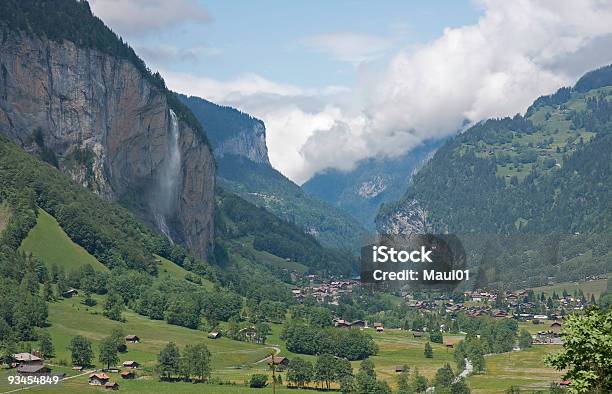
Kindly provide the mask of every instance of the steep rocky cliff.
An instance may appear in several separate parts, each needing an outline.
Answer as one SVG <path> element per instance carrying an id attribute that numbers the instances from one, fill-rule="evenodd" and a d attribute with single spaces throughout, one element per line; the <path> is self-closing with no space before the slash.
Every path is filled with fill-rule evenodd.
<path id="1" fill-rule="evenodd" d="M 178 95 L 182 102 L 189 107 L 204 126 L 213 146 L 214 154 L 216 158 L 220 159 L 227 155 L 242 156 L 255 163 L 270 165 L 266 141 L 266 132 L 264 122 L 238 110 L 230 107 L 219 105 L 195 96 Z"/>
<path id="2" fill-rule="evenodd" d="M 161 220 L 168 228 L 168 234 L 171 239 L 184 245 L 201 256 L 205 256 L 213 240 L 213 201 L 215 166 L 213 156 L 204 136 L 182 117 L 176 121 L 177 145 L 180 161 L 176 167 L 176 179 L 169 194 L 162 178 L 166 176 L 171 154 L 173 108 L 167 89 L 151 84 L 151 75 L 143 72 L 130 60 L 91 48 L 76 45 L 68 40 L 51 40 L 0 25 L 0 131 L 32 153 L 38 153 L 83 185 L 108 199 L 129 201 L 143 219 L 159 227 L 160 195 L 169 195 Z"/>

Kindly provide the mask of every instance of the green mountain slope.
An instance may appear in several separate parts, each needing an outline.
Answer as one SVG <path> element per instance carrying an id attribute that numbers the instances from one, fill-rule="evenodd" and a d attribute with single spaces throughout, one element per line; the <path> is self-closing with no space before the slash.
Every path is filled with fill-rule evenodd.
<path id="1" fill-rule="evenodd" d="M 198 97 L 189 97 L 181 95 L 179 97 L 203 125 L 210 139 L 218 165 L 218 183 L 226 190 L 239 195 L 246 200 L 258 206 L 264 207 L 281 219 L 292 222 L 314 236 L 326 246 L 355 249 L 359 247 L 366 230 L 350 215 L 306 192 L 271 166 L 268 159 L 265 138 L 265 127 L 263 122 L 231 107 L 220 106 Z"/>
<path id="2" fill-rule="evenodd" d="M 63 267 L 66 271 L 73 269 L 78 269 L 88 264 L 98 271 L 105 271 L 109 269 L 100 262 L 80 246 L 74 243 L 65 233 L 54 218 L 42 209 L 38 210 L 37 222 L 21 245 L 20 250 L 30 253 L 39 258 L 49 267 L 54 264 L 59 267 Z"/>
<path id="3" fill-rule="evenodd" d="M 548 277 L 572 280 L 591 274 L 609 272 L 612 267 L 610 262 L 612 218 L 612 85 L 612 68 L 607 67 L 585 75 L 573 88 L 562 88 L 553 95 L 538 98 L 524 116 L 483 121 L 446 143 L 413 179 L 413 184 L 400 202 L 383 206 L 378 217 L 378 226 L 383 230 L 395 222 L 401 222 L 410 206 L 418 206 L 426 211 L 431 229 L 469 235 L 463 240 L 474 249 L 473 262 L 485 261 L 487 275 L 480 276 L 489 280 L 527 280 L 534 284 L 546 283 Z"/>

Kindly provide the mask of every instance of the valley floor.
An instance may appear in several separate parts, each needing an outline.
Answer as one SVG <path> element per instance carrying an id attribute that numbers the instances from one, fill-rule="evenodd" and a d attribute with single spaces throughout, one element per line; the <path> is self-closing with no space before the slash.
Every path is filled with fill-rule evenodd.
<path id="1" fill-rule="evenodd" d="M 258 345 L 222 338 L 215 340 L 207 339 L 206 332 L 170 325 L 162 321 L 153 321 L 132 312 L 125 312 L 127 322 L 121 323 L 111 321 L 102 315 L 100 305 L 90 308 L 80 304 L 80 297 L 50 303 L 50 326 L 48 330 L 52 337 L 56 351 L 56 357 L 51 361 L 53 373 L 66 373 L 70 378 L 55 387 L 32 387 L 28 392 L 63 393 L 88 393 L 106 390 L 87 385 L 87 374 L 75 377 L 78 373 L 60 365 L 69 365 L 70 355 L 67 347 L 71 338 L 76 335 L 82 335 L 93 341 L 96 355 L 98 350 L 97 342 L 119 325 L 126 334 L 137 334 L 142 340 L 137 344 L 128 344 L 128 352 L 120 355 L 120 361 L 135 360 L 142 364 L 142 369 L 137 370 L 138 378 L 134 380 L 122 380 L 118 373 L 111 373 L 111 380 L 119 382 L 120 392 L 137 393 L 194 393 L 198 392 L 219 393 L 272 392 L 271 386 L 265 389 L 250 389 L 243 384 L 254 373 L 270 373 L 266 364 L 258 363 L 276 347 L 280 348 L 280 355 L 291 358 L 298 356 L 288 351 L 279 336 L 282 327 L 275 324 L 267 345 Z M 558 346 L 539 345 L 525 351 L 486 356 L 487 369 L 484 374 L 469 376 L 468 382 L 474 393 L 502 393 L 512 384 L 527 389 L 546 389 L 552 381 L 560 381 L 561 373 L 544 367 L 543 360 L 545 354 L 557 350 Z M 378 377 L 395 386 L 395 366 L 406 364 L 413 370 L 417 366 L 420 373 L 431 379 L 438 368 L 448 363 L 455 369 L 452 351 L 439 344 L 433 344 L 434 358 L 424 358 L 423 349 L 426 339 L 415 339 L 410 332 L 389 329 L 382 333 L 371 332 L 380 349 L 378 355 L 372 357 Z M 212 367 L 212 380 L 226 384 L 201 384 L 160 382 L 154 371 L 160 349 L 170 340 L 182 347 L 188 344 L 205 343 L 213 354 Z M 8 385 L 7 377 L 15 370 L 2 370 L 0 374 L 0 393 L 12 392 L 16 387 Z M 445 336 L 445 342 L 457 343 L 462 336 Z M 296 391 L 283 387 L 275 390 L 280 393 Z M 314 356 L 299 356 L 314 362 Z M 353 368 L 358 368 L 358 362 L 353 362 Z M 525 328 L 534 329 L 524 322 Z M 285 382 L 285 374 L 281 373 Z"/>

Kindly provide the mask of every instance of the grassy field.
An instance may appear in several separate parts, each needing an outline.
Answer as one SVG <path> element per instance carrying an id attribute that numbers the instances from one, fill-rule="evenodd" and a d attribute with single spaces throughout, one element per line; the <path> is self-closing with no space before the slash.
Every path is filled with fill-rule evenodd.
<path id="1" fill-rule="evenodd" d="M 468 381 L 473 393 L 504 393 L 511 385 L 519 386 L 524 390 L 538 390 L 547 389 L 552 381 L 560 382 L 562 373 L 544 366 L 543 361 L 546 354 L 557 351 L 560 347 L 555 345 L 537 345 L 526 351 L 514 352 L 503 354 L 486 356 L 486 372 L 483 374 L 469 376 Z"/>
<path id="2" fill-rule="evenodd" d="M 163 281 L 167 277 L 179 278 L 180 279 L 185 279 L 186 275 L 190 273 L 189 271 L 169 260 L 157 255 L 154 255 L 158 262 L 158 274 L 157 281 Z M 207 279 L 201 278 L 202 282 L 202 286 L 209 290 L 214 289 L 214 284 Z M 197 274 L 191 273 L 192 276 Z"/>
<path id="3" fill-rule="evenodd" d="M 142 339 L 140 344 L 128 344 L 128 352 L 120 355 L 120 361 L 135 360 L 144 365 L 135 381 L 124 381 L 116 374 L 111 374 L 111 378 L 119 383 L 121 392 L 138 393 L 194 393 L 198 392 L 215 393 L 270 393 L 272 388 L 260 389 L 250 389 L 243 384 L 254 373 L 269 373 L 267 364 L 258 362 L 278 346 L 281 355 L 293 358 L 299 356 L 288 351 L 279 336 L 282 328 L 280 324 L 274 324 L 267 345 L 258 345 L 221 338 L 216 340 L 207 339 L 205 332 L 169 325 L 162 321 L 153 321 L 132 312 L 125 312 L 126 323 L 113 322 L 102 315 L 100 303 L 92 308 L 82 305 L 79 297 L 50 303 L 50 327 L 46 329 L 51 334 L 56 350 L 56 356 L 51 362 L 54 372 L 65 372 L 71 377 L 75 372 L 58 364 L 69 363 L 70 355 L 67 348 L 71 338 L 76 335 L 83 335 L 94 342 L 94 353 L 98 354 L 98 342 L 115 327 L 121 327 L 126 334 L 136 334 Z M 545 388 L 553 381 L 559 381 L 560 374 L 543 366 L 544 354 L 557 348 L 553 346 L 539 346 L 526 351 L 487 357 L 487 370 L 485 374 L 472 376 L 467 380 L 474 392 L 483 393 L 502 392 L 511 385 L 519 385 L 525 388 Z M 406 364 L 413 370 L 417 366 L 420 373 L 431 379 L 438 368 L 448 363 L 456 370 L 452 352 L 442 345 L 432 343 L 434 358 L 424 358 L 423 349 L 427 339 L 414 339 L 410 332 L 399 330 L 388 330 L 379 334 L 368 328 L 379 347 L 379 354 L 373 357 L 378 377 L 388 381 L 394 388 L 396 376 L 395 366 Z M 217 382 L 232 382 L 224 385 L 213 384 L 169 383 L 161 382 L 155 377 L 154 368 L 158 352 L 168 341 L 175 341 L 182 349 L 186 344 L 205 343 L 213 355 L 213 366 L 212 379 Z M 87 376 L 83 375 L 63 382 L 57 387 L 34 388 L 29 391 L 55 393 L 83 393 L 105 390 L 91 387 L 87 383 Z M 10 390 L 6 378 L 8 371 L 1 371 L 0 376 L 0 394 Z M 445 336 L 443 341 L 457 343 L 462 336 Z M 295 392 L 295 390 L 280 388 L 277 393 Z M 298 355 L 307 360 L 314 361 L 315 356 Z M 360 362 L 353 362 L 353 366 L 356 370 Z M 285 373 L 281 373 L 285 382 Z"/>
<path id="4" fill-rule="evenodd" d="M 535 294 L 538 295 L 543 292 L 549 297 L 555 291 L 560 297 L 565 289 L 572 296 L 575 290 L 581 289 L 588 299 L 592 293 L 597 298 L 605 291 L 607 284 L 607 279 L 602 279 L 600 280 L 573 282 L 564 282 L 547 286 L 532 288 Z"/>
<path id="5" fill-rule="evenodd" d="M 20 248 L 22 251 L 29 252 L 38 257 L 48 266 L 55 264 L 62 267 L 66 270 L 77 269 L 89 263 L 96 270 L 103 271 L 108 269 L 80 246 L 74 243 L 61 228 L 58 223 L 53 217 L 43 210 L 39 209 L 37 223 L 22 243 Z"/>

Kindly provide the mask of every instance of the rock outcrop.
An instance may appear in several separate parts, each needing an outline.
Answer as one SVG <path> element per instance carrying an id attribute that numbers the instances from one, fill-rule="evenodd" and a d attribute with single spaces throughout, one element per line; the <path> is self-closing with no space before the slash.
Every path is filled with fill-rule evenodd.
<path id="1" fill-rule="evenodd" d="M 219 105 L 199 97 L 180 95 L 181 101 L 189 107 L 204 127 L 212 143 L 215 157 L 219 159 L 229 155 L 244 157 L 255 163 L 264 164 L 271 167 L 266 142 L 266 131 L 264 123 L 260 120 L 231 107 Z"/>
<path id="2" fill-rule="evenodd" d="M 160 175 L 169 158 L 171 121 L 171 109 L 166 91 L 155 86 L 130 61 L 111 56 L 94 49 L 78 47 L 70 41 L 57 42 L 6 29 L 0 38 L 0 130 L 28 151 L 42 153 L 76 181 L 108 199 L 125 201 L 145 220 L 155 226 L 153 202 L 159 189 Z M 180 171 L 168 216 L 168 224 L 172 238 L 204 258 L 213 241 L 213 202 L 215 178 L 215 164 L 210 148 L 204 138 L 186 122 L 179 120 Z"/>

